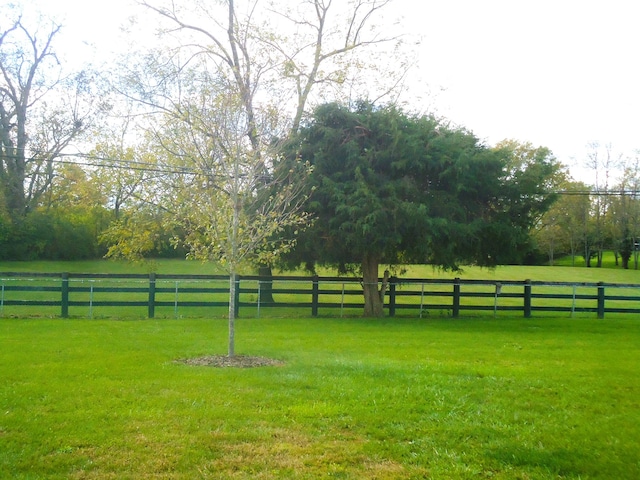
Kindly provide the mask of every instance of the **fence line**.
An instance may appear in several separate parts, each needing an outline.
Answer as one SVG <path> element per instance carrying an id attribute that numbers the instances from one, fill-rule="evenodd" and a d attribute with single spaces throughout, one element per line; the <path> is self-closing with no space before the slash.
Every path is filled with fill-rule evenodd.
<path id="1" fill-rule="evenodd" d="M 389 316 L 395 316 L 401 311 L 409 314 L 417 312 L 420 318 L 432 312 L 458 317 L 464 312 L 492 312 L 494 317 L 500 312 L 519 312 L 528 319 L 534 312 L 559 313 L 565 312 L 573 316 L 577 313 L 595 313 L 599 319 L 609 313 L 640 314 L 640 284 L 628 284 L 573 282 L 462 280 L 399 278 L 392 277 L 385 298 L 385 306 Z M 229 308 L 229 277 L 223 275 L 111 274 L 30 273 L 0 272 L 0 315 L 4 315 L 12 307 L 32 311 L 36 308 L 59 308 L 59 317 L 68 318 L 70 309 L 87 308 L 92 319 L 96 309 L 106 307 L 133 308 L 140 312 L 146 307 L 146 317 L 154 319 L 157 308 L 171 309 L 177 319 L 181 311 L 197 308 Z M 304 310 L 317 317 L 320 312 L 338 311 L 341 317 L 351 312 L 362 314 L 363 300 L 351 301 L 354 296 L 362 297 L 362 279 L 342 277 L 258 276 L 236 276 L 236 314 L 252 308 L 258 317 L 268 308 L 297 309 L 302 316 Z M 268 284 L 274 301 L 263 301 L 263 287 Z"/>

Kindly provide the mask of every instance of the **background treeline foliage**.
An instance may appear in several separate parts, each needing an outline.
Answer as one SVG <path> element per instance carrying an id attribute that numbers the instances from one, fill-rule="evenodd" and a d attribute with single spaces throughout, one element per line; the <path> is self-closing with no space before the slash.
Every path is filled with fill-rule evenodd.
<path id="1" fill-rule="evenodd" d="M 314 0 L 306 3 L 310 17 L 300 20 L 291 12 L 277 18 L 310 27 L 311 37 L 280 38 L 252 23 L 253 16 L 236 17 L 233 2 L 227 4 L 229 16 L 243 24 L 205 34 L 205 48 L 194 48 L 191 40 L 123 59 L 122 84 L 109 84 L 114 72 L 68 71 L 54 47 L 61 26 L 52 21 L 30 24 L 14 5 L 3 6 L 5 22 L 0 30 L 0 260 L 72 260 L 108 257 L 185 257 L 186 246 L 207 238 L 212 251 L 230 254 L 212 240 L 225 229 L 209 221 L 189 232 L 177 214 L 193 215 L 202 202 L 193 201 L 195 191 L 218 192 L 207 199 L 218 201 L 217 195 L 229 195 L 229 184 L 247 183 L 249 158 L 261 169 L 251 178 L 264 186 L 235 196 L 233 212 L 264 220 L 259 209 L 249 212 L 240 205 L 254 205 L 252 195 L 265 194 L 283 152 L 278 150 L 281 141 L 294 139 L 302 127 L 309 135 L 309 112 L 322 112 L 310 99 L 313 88 L 319 88 L 316 102 L 349 117 L 348 106 L 355 105 L 352 92 L 371 98 L 382 98 L 404 73 L 400 66 L 395 76 L 372 61 L 373 70 L 365 70 L 367 47 L 396 44 L 381 36 L 364 37 L 365 28 L 347 29 L 340 40 L 326 23 L 332 4 Z M 640 236 L 640 157 L 617 155 L 611 146 L 591 145 L 582 163 L 590 173 L 588 182 L 575 182 L 547 148 L 508 140 L 492 147 L 483 145 L 469 132 L 449 127 L 448 121 L 438 119 L 429 131 L 433 171 L 428 175 L 432 190 L 443 196 L 427 206 L 436 221 L 441 210 L 454 209 L 462 221 L 456 226 L 447 215 L 446 228 L 427 228 L 424 235 L 438 233 L 452 241 L 431 243 L 459 247 L 456 251 L 431 249 L 433 263 L 449 265 L 462 261 L 475 261 L 495 249 L 490 262 L 554 262 L 559 256 L 584 257 L 588 266 L 602 266 L 603 251 L 613 251 L 618 265 L 638 268 Z M 350 180 L 336 189 L 354 187 L 362 203 L 339 206 L 338 210 L 352 214 L 351 225 L 388 226 L 393 204 L 385 201 L 388 190 L 369 197 L 366 190 L 356 188 L 385 175 L 385 168 L 407 171 L 385 186 L 405 189 L 404 181 L 417 169 L 403 164 L 426 153 L 409 154 L 411 145 L 404 145 L 405 159 L 392 158 L 369 175 L 364 163 L 345 173 Z M 347 142 L 322 148 L 341 150 L 340 156 L 366 161 L 375 151 L 378 159 L 384 158 L 393 125 L 369 125 L 376 135 L 370 142 Z M 362 26 L 388 2 L 372 4 L 357 0 L 349 24 Z M 493 198 L 458 203 L 458 199 L 473 198 L 472 186 L 484 175 L 483 188 L 499 178 L 502 183 Z M 162 8 L 143 2 L 149 10 L 181 31 L 190 29 L 180 16 L 186 12 Z M 498 259 L 498 255 L 510 250 L 487 238 L 507 240 L 528 246 L 525 256 Z M 316 183 L 315 202 L 340 170 L 329 165 L 326 176 L 319 180 L 320 164 L 311 181 Z M 508 212 L 510 224 L 520 225 L 516 241 L 511 228 L 503 234 L 482 235 L 504 223 L 494 214 Z M 504 159 L 500 173 L 478 167 L 480 159 L 498 155 Z M 379 258 L 402 263 L 401 237 Z M 236 158 L 234 174 L 218 174 L 219 158 Z M 227 39 L 230 48 L 203 55 L 211 42 L 206 38 Z M 220 99 L 239 99 L 235 109 L 220 109 Z M 487 222 L 483 231 L 467 229 L 473 219 Z M 306 151 L 302 162 L 321 159 L 318 151 Z M 244 227 L 236 222 L 239 238 L 247 238 L 251 222 Z M 312 261 L 352 262 L 356 259 L 339 256 Z M 277 250 L 272 244 L 259 244 L 255 251 Z M 299 64 L 288 51 L 308 54 Z M 389 82 L 385 86 L 365 81 L 375 77 Z M 348 127 L 359 133 L 361 118 Z M 466 164 L 460 152 L 473 152 Z M 561 192 L 548 210 L 551 195 Z M 280 213 L 289 216 L 290 201 Z M 343 142 L 340 128 L 332 133 Z M 453 164 L 446 156 L 457 151 Z M 433 189 L 448 182 L 452 188 Z M 313 144 L 305 138 L 300 147 Z M 249 30 L 256 35 L 238 35 Z M 406 114 L 398 107 L 399 118 Z M 310 208 L 318 216 L 322 210 Z"/>
<path id="2" fill-rule="evenodd" d="M 0 194 L 0 260 L 74 260 L 102 258 L 111 247 L 129 236 L 144 236 L 144 241 L 131 242 L 143 250 L 141 254 L 147 257 L 185 257 L 186 251 L 181 248 L 176 249 L 172 237 L 180 233 L 167 231 L 162 210 L 137 201 L 135 195 L 124 198 L 122 185 L 118 191 L 106 188 L 118 177 L 138 178 L 139 174 L 135 162 L 129 165 L 125 163 L 97 168 L 85 165 L 53 162 L 53 181 L 45 193 L 29 211 L 17 218 L 10 215 Z M 638 268 L 640 261 L 637 246 L 640 241 L 640 200 L 637 171 L 628 167 L 621 181 L 600 187 L 572 180 L 565 175 L 556 190 L 564 192 L 544 215 L 540 217 L 530 234 L 535 250 L 525 261 L 530 262 L 535 258 L 539 263 L 554 264 L 560 257 L 568 256 L 590 266 L 600 267 L 603 251 L 612 251 L 619 265 L 624 268 Z M 533 153 L 537 150 L 530 145 L 507 142 L 496 147 L 516 149 Z M 140 182 L 135 188 L 142 189 L 146 185 Z"/>
<path id="3" fill-rule="evenodd" d="M 567 176 L 558 187 L 563 193 L 536 226 L 532 234 L 541 253 L 545 255 L 545 263 L 553 265 L 559 257 L 570 256 L 573 265 L 581 258 L 586 266 L 602 267 L 604 251 L 613 251 L 616 266 L 638 269 L 640 261 L 639 255 L 640 235 L 640 157 L 638 152 L 631 156 L 615 154 L 611 145 L 591 144 L 585 160 L 590 182 L 574 181 Z"/>
<path id="4" fill-rule="evenodd" d="M 2 209 L 0 216 L 0 260 L 80 260 L 101 258 L 106 254 L 113 239 L 105 234 L 118 218 L 111 198 L 104 191 L 105 182 L 101 175 L 107 175 L 108 171 L 97 171 L 87 172 L 88 167 L 79 165 L 61 163 L 56 165 L 54 178 L 47 193 L 33 209 L 18 218 L 11 218 L 6 209 Z M 171 257 L 184 256 L 184 251 L 174 249 L 170 241 L 173 233 L 161 231 L 159 219 L 154 218 L 153 212 L 132 205 L 118 217 L 124 226 L 134 221 L 140 227 L 143 216 L 147 218 L 146 231 L 151 239 L 150 247 L 144 252 L 151 257 Z M 121 235 L 131 235 L 140 230 L 136 227 L 126 230 L 123 226 L 119 231 Z"/>

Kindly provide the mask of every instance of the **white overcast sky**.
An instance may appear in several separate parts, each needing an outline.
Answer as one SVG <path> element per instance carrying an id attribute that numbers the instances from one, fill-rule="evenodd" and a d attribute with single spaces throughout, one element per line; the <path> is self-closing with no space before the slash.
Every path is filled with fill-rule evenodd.
<path id="1" fill-rule="evenodd" d="M 415 71 L 434 94 L 428 103 L 436 112 L 467 128 L 491 145 L 507 137 L 550 148 L 560 161 L 570 166 L 575 176 L 582 176 L 574 165 L 584 159 L 590 143 L 611 144 L 615 152 L 631 155 L 640 148 L 640 0 L 394 0 L 393 15 L 403 13 L 402 30 L 413 38 L 422 37 Z M 93 43 L 103 49 L 116 48 L 119 25 L 125 22 L 130 13 L 128 0 L 26 0 L 27 5 L 38 3 L 66 18 L 66 33 Z M 76 39 L 79 55 L 86 51 Z"/>
<path id="2" fill-rule="evenodd" d="M 398 0 L 416 13 L 408 16 L 409 29 L 422 29 L 424 37 L 420 54 L 420 65 L 429 81 L 444 88 L 436 103 L 444 115 L 464 125 L 492 143 L 504 138 L 513 138 L 549 147 L 563 163 L 570 165 L 584 158 L 589 142 L 611 143 L 614 151 L 631 154 L 640 147 L 640 0 L 534 0 L 462 0 L 428 1 Z"/>

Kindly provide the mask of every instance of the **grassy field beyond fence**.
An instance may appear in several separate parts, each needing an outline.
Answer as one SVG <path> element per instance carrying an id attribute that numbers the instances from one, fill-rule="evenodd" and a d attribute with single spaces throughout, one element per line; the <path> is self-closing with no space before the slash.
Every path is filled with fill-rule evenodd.
<path id="1" fill-rule="evenodd" d="M 0 316 L 20 317 L 77 317 L 127 319 L 138 318 L 219 318 L 228 314 L 229 300 L 229 277 L 225 275 L 127 274 L 97 274 L 57 272 L 0 272 Z M 583 314 L 605 318 L 611 314 L 640 315 L 640 283 L 581 282 L 576 279 L 570 282 L 497 279 L 463 279 L 403 278 L 391 277 L 385 297 L 386 311 L 389 317 L 461 316 L 473 314 L 514 315 L 518 312 L 527 318 L 537 315 L 566 315 L 572 317 Z M 362 315 L 364 309 L 361 279 L 352 277 L 288 276 L 261 277 L 236 275 L 236 314 L 245 317 L 262 317 L 267 310 L 270 317 L 338 316 L 349 317 Z M 263 299 L 262 288 L 271 293 L 268 300 Z"/>
<path id="2" fill-rule="evenodd" d="M 187 366 L 174 360 L 225 352 L 227 327 L 223 320 L 148 320 L 140 321 L 33 319 L 0 319 L 0 478 L 25 479 L 313 479 L 322 478 L 377 479 L 431 478 L 436 479 L 640 479 L 640 330 L 635 320 L 485 318 L 481 319 L 269 319 L 237 320 L 237 353 L 278 358 L 284 365 L 249 369 L 227 369 Z"/>

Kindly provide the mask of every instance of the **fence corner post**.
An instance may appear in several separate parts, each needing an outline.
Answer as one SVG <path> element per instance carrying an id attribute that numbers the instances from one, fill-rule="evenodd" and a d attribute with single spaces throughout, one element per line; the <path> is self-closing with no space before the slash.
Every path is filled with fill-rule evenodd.
<path id="1" fill-rule="evenodd" d="M 156 282 L 156 273 L 149 273 L 149 283 L 148 306 L 148 318 L 152 319 L 155 315 L 155 304 Z"/>
<path id="2" fill-rule="evenodd" d="M 319 295 L 319 278 L 317 274 L 312 277 L 312 317 L 318 317 Z"/>
<path id="3" fill-rule="evenodd" d="M 597 295 L 597 315 L 598 319 L 604 319 L 605 315 L 605 287 L 603 282 L 598 282 L 597 286 L 598 290 Z"/>
<path id="4" fill-rule="evenodd" d="M 453 301 L 452 316 L 455 318 L 459 317 L 460 311 L 461 284 L 461 280 L 458 276 L 454 279 L 453 290 Z"/>
<path id="5" fill-rule="evenodd" d="M 61 273 L 62 284 L 61 282 L 61 318 L 69 318 L 69 273 Z"/>
<path id="6" fill-rule="evenodd" d="M 531 318 L 532 304 L 531 299 L 532 301 L 532 283 L 530 279 L 526 279 L 524 285 L 524 302 L 523 309 L 525 318 Z"/>

